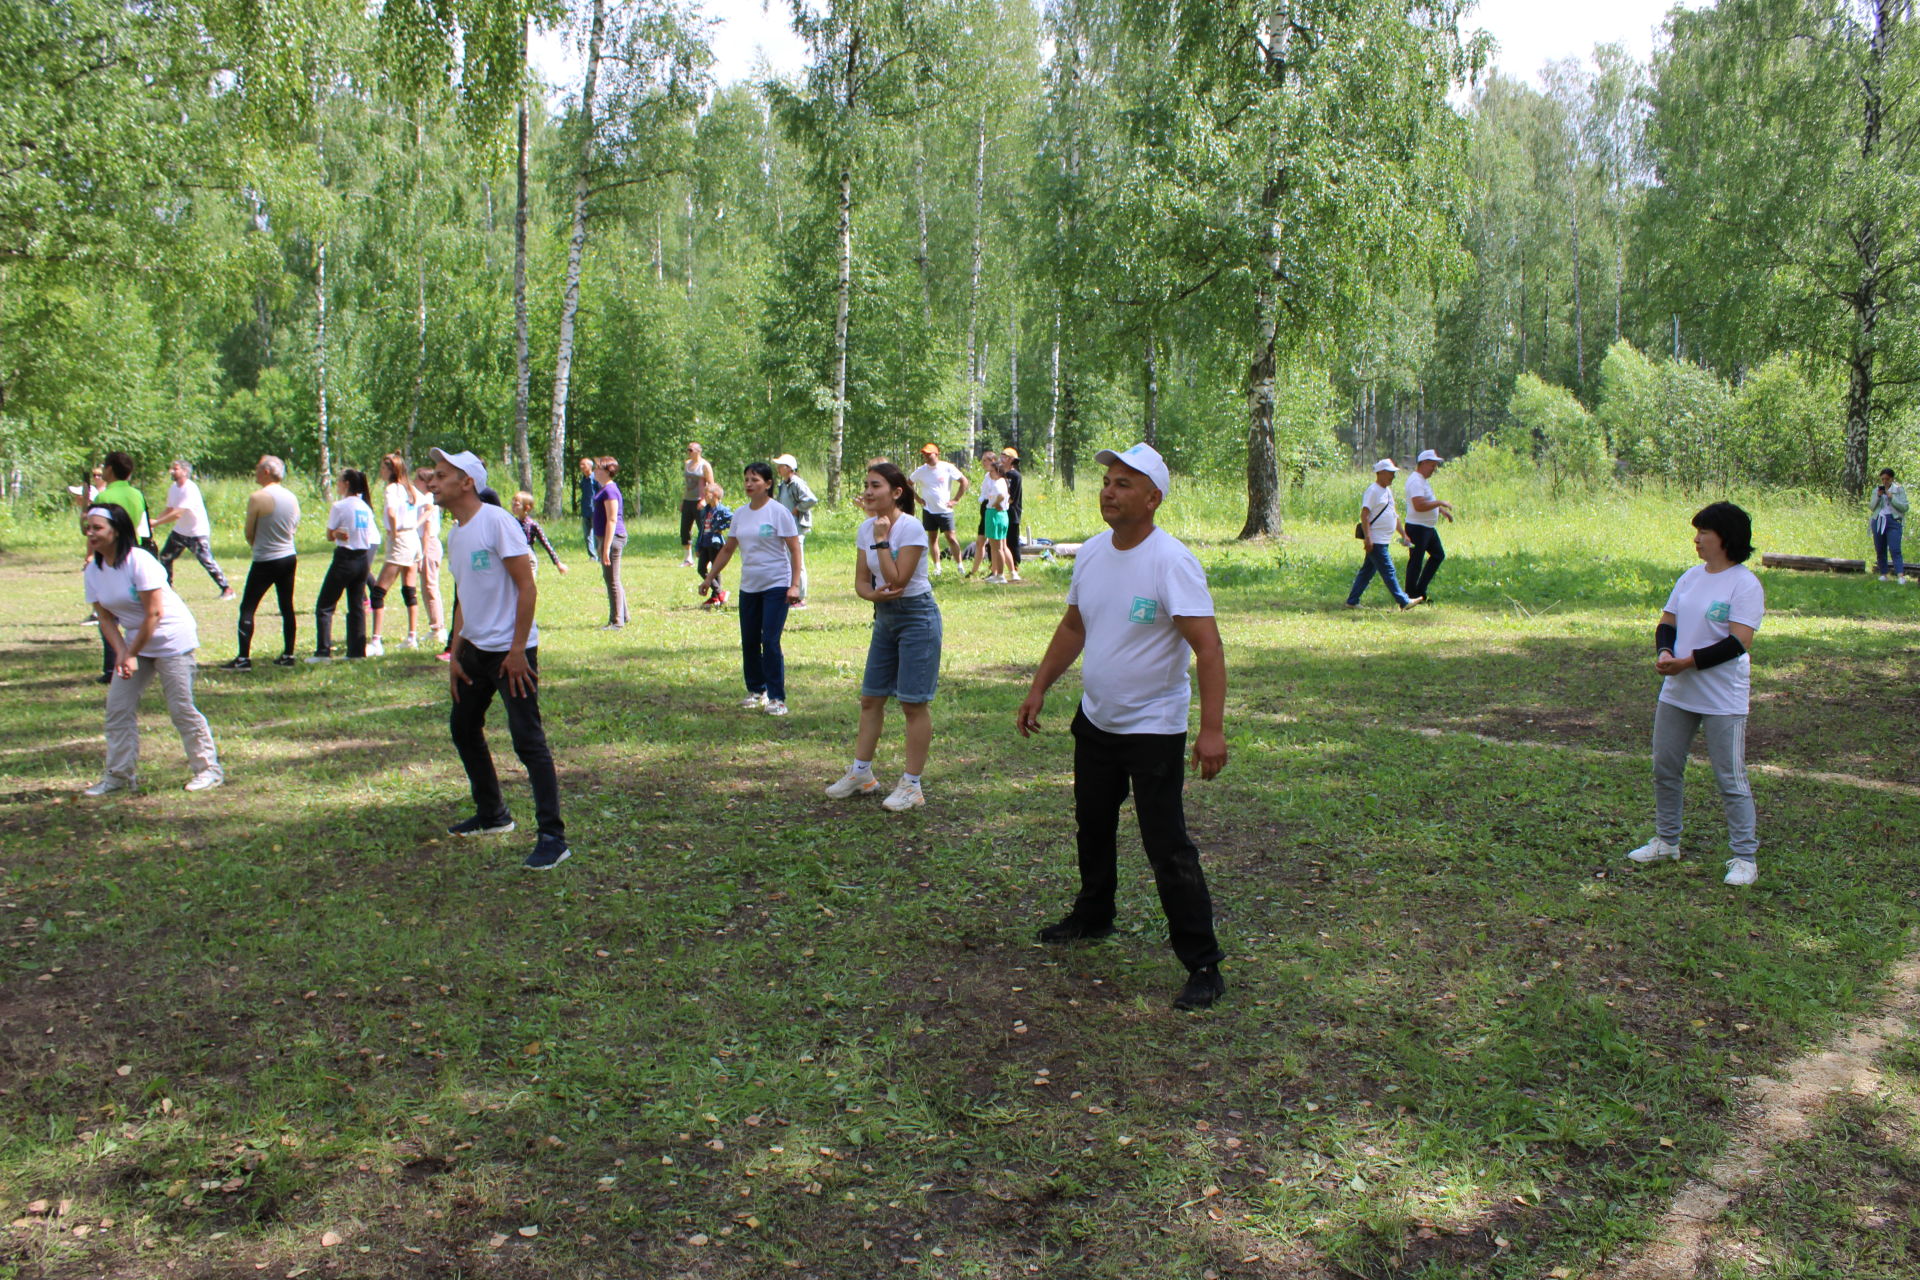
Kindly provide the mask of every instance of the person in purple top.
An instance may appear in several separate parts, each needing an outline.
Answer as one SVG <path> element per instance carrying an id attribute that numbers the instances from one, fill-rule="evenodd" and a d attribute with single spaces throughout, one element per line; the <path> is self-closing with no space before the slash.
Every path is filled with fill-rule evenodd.
<path id="1" fill-rule="evenodd" d="M 624 519 L 624 498 L 615 480 L 620 465 L 614 458 L 607 456 L 597 459 L 594 474 L 600 485 L 593 502 L 593 530 L 608 597 L 609 620 L 602 630 L 618 630 L 623 628 L 629 617 L 624 588 L 620 575 L 620 563 L 627 540 L 627 531 Z"/>

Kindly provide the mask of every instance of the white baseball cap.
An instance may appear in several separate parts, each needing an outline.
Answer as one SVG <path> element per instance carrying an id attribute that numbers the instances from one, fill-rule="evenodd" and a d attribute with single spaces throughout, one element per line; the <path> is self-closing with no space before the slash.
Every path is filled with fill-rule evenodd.
<path id="1" fill-rule="evenodd" d="M 450 454 L 436 447 L 429 450 L 434 457 L 443 461 L 468 475 L 473 480 L 477 492 L 487 486 L 488 474 L 486 468 L 479 458 L 469 450 Z"/>
<path id="2" fill-rule="evenodd" d="M 1443 463 L 1447 460 L 1431 448 L 1420 452 L 1417 457 L 1416 463 L 1432 462 Z"/>
<path id="3" fill-rule="evenodd" d="M 1393 472 L 1397 473 L 1398 468 L 1390 458 L 1384 458 L 1379 460 L 1373 465 L 1372 469 L 1375 473 L 1382 471 Z"/>
<path id="4" fill-rule="evenodd" d="M 1170 476 L 1169 471 L 1160 453 L 1150 445 L 1140 441 L 1120 453 L 1107 448 L 1096 453 L 1095 460 L 1103 465 L 1117 462 L 1145 475 L 1153 482 L 1163 497 L 1170 491 Z"/>
<path id="5" fill-rule="evenodd" d="M 776 466 L 785 466 L 794 471 L 798 471 L 798 461 L 792 454 L 782 454 L 772 459 L 772 463 Z"/>

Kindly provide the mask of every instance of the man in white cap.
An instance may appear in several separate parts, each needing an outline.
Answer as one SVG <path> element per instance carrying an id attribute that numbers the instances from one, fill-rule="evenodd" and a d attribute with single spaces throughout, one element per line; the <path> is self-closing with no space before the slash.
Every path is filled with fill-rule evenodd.
<path id="1" fill-rule="evenodd" d="M 476 813 L 448 829 L 455 836 L 502 834 L 514 829 L 485 738 L 485 714 L 497 691 L 505 704 L 514 750 L 528 772 L 539 827 L 535 846 L 523 865 L 530 870 L 548 870 L 570 857 L 560 813 L 557 776 L 542 724 L 537 697 L 538 630 L 534 620 L 537 594 L 529 545 L 518 521 L 497 505 L 485 503 L 480 495 L 487 482 L 486 468 L 472 452 L 448 453 L 434 448 L 435 491 L 439 504 L 459 522 L 449 539 L 447 559 L 458 589 L 450 632 L 451 735 L 469 779 Z"/>
<path id="2" fill-rule="evenodd" d="M 1434 450 L 1428 449 L 1419 453 L 1413 475 L 1409 475 L 1405 486 L 1409 509 L 1405 522 L 1405 531 L 1410 547 L 1404 586 L 1409 595 L 1431 604 L 1427 587 L 1446 556 L 1437 528 L 1438 519 L 1443 517 L 1450 523 L 1454 518 L 1450 504 L 1436 498 L 1429 479 L 1445 459 Z"/>
<path id="3" fill-rule="evenodd" d="M 913 485 L 922 505 L 920 520 L 929 538 L 929 571 L 937 576 L 942 570 L 940 538 L 943 534 L 956 567 L 961 564 L 961 551 L 954 532 L 954 510 L 968 488 L 968 479 L 959 468 L 943 459 L 938 444 L 926 443 L 920 448 L 924 463 L 909 475 L 909 482 Z"/>
<path id="4" fill-rule="evenodd" d="M 1197 659 L 1201 706 L 1200 731 L 1190 758 L 1205 780 L 1215 777 L 1228 761 L 1223 726 L 1226 680 L 1224 656 L 1204 572 L 1194 555 L 1154 522 L 1169 485 L 1168 469 L 1157 451 L 1141 442 L 1120 453 L 1103 449 L 1095 458 L 1106 466 L 1099 503 L 1109 530 L 1086 542 L 1075 558 L 1065 612 L 1017 713 L 1016 728 L 1023 737 L 1037 730 L 1047 690 L 1082 654 L 1082 697 L 1072 725 L 1080 892 L 1067 916 L 1040 931 L 1040 941 L 1052 944 L 1107 937 L 1113 930 L 1117 884 L 1117 835 L 1120 807 L 1131 789 L 1144 846 L 1169 926 L 1169 943 L 1190 974 L 1173 1003 L 1184 1010 L 1210 1007 L 1224 992 L 1210 896 L 1197 850 L 1186 830 L 1182 797 L 1190 704 L 1189 659 Z"/>
<path id="5" fill-rule="evenodd" d="M 1396 512 L 1392 484 L 1398 469 L 1391 459 L 1383 458 L 1374 464 L 1375 481 L 1364 490 L 1361 502 L 1361 519 L 1356 531 L 1365 544 L 1365 559 L 1355 579 L 1346 602 L 1348 608 L 1357 608 L 1367 586 L 1377 573 L 1403 611 L 1413 607 L 1421 601 L 1403 589 L 1394 568 L 1389 548 L 1397 533 L 1405 542 L 1405 532 Z"/>
<path id="6" fill-rule="evenodd" d="M 802 545 L 811 528 L 812 518 L 811 512 L 819 501 L 798 472 L 798 461 L 792 454 L 782 454 L 772 460 L 779 480 L 772 498 L 791 512 L 799 531 L 799 537 Z M 807 608 L 808 576 L 803 563 L 798 585 L 800 598 L 792 608 Z"/>

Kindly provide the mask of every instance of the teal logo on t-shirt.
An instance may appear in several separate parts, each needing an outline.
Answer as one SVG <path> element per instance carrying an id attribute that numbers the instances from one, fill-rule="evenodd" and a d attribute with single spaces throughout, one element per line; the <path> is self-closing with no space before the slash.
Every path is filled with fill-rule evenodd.
<path id="1" fill-rule="evenodd" d="M 1133 600 L 1129 616 L 1129 621 L 1138 624 L 1151 624 L 1156 620 L 1158 611 L 1158 602 L 1154 599 L 1136 596 Z"/>
<path id="2" fill-rule="evenodd" d="M 354 512 L 354 526 L 357 531 L 363 531 L 370 528 L 370 513 L 363 511 Z"/>
<path id="3" fill-rule="evenodd" d="M 758 532 L 760 536 L 772 536 L 774 533 L 774 527 L 770 522 L 759 525 Z"/>
<path id="4" fill-rule="evenodd" d="M 1710 604 L 1706 611 L 1706 619 L 1710 622 L 1718 624 L 1727 622 L 1730 616 L 1730 601 L 1715 601 Z"/>
<path id="5" fill-rule="evenodd" d="M 483 572 L 491 569 L 491 555 L 488 549 L 483 548 L 475 550 L 471 553 L 471 566 L 473 570 Z"/>

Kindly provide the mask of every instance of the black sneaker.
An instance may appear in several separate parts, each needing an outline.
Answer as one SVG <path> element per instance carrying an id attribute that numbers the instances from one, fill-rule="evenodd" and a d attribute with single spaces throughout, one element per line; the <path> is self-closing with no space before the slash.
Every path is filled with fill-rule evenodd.
<path id="1" fill-rule="evenodd" d="M 252 664 L 250 657 L 245 656 L 240 656 L 220 665 L 220 669 L 231 670 L 252 670 Z"/>
<path id="2" fill-rule="evenodd" d="M 113 677 L 111 674 L 104 673 L 94 677 L 94 683 L 102 685 L 108 685 L 112 683 Z"/>
<path id="3" fill-rule="evenodd" d="M 296 659 L 290 654 L 283 654 L 273 659 L 273 665 L 284 667 L 290 667 L 296 665 Z"/>
<path id="4" fill-rule="evenodd" d="M 1225 993 L 1226 987 L 1217 965 L 1210 965 L 1191 971 L 1186 983 L 1175 996 L 1172 1003 L 1175 1008 L 1183 1010 L 1196 1010 L 1210 1008 Z"/>
<path id="5" fill-rule="evenodd" d="M 544 835 L 539 837 L 533 850 L 522 865 L 524 869 L 536 871 L 551 870 L 570 857 L 570 850 L 562 839 Z"/>
<path id="6" fill-rule="evenodd" d="M 472 836 L 504 834 L 512 832 L 516 825 L 509 815 L 503 815 L 496 819 L 485 819 L 476 815 L 448 828 L 448 834 L 456 836 Z"/>
<path id="7" fill-rule="evenodd" d="M 1058 944 L 1081 940 L 1098 940 L 1109 936 L 1115 931 L 1111 923 L 1100 926 L 1088 925 L 1070 915 L 1057 923 L 1043 928 L 1037 936 L 1041 943 Z"/>

